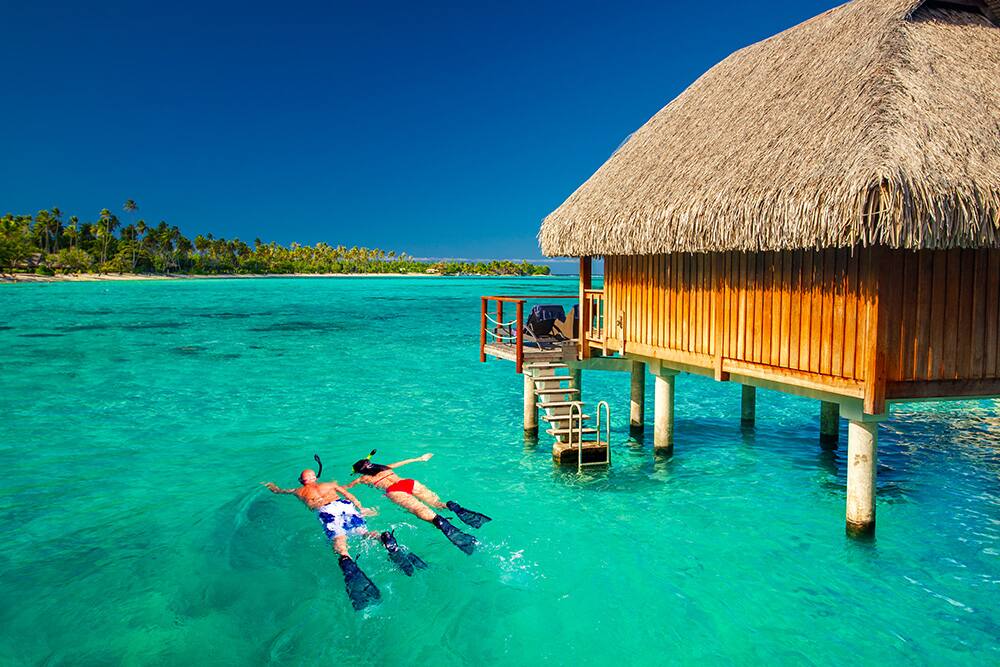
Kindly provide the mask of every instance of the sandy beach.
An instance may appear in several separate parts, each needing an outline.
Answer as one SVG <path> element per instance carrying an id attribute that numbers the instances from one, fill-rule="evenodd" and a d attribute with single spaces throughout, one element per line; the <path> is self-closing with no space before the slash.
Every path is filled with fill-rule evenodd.
<path id="1" fill-rule="evenodd" d="M 397 277 L 431 278 L 450 277 L 440 274 L 416 273 L 361 273 L 355 274 L 333 273 L 249 274 L 216 274 L 204 275 L 170 274 L 163 275 L 155 274 L 60 274 L 48 276 L 31 273 L 16 273 L 12 279 L 10 275 L 0 276 L 0 283 L 38 283 L 63 282 L 133 281 L 178 280 L 209 279 L 291 278 L 337 278 L 370 277 L 382 278 Z"/>

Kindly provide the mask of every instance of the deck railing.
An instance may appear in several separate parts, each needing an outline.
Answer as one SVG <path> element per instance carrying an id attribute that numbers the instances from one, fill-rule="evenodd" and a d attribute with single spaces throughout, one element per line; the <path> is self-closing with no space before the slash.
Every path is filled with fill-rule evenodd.
<path id="1" fill-rule="evenodd" d="M 582 329 L 582 340 L 604 346 L 605 340 L 604 290 L 583 290 L 584 300 Z"/>
<path id="2" fill-rule="evenodd" d="M 480 356 L 480 362 L 486 362 L 486 345 L 493 343 L 515 345 L 515 354 L 516 372 L 521 373 L 523 368 L 524 350 L 524 326 L 525 322 L 524 307 L 528 300 L 547 301 L 578 299 L 578 295 L 493 295 L 481 297 Z M 514 304 L 515 314 L 514 318 L 508 321 L 504 320 L 505 313 L 504 304 Z"/>

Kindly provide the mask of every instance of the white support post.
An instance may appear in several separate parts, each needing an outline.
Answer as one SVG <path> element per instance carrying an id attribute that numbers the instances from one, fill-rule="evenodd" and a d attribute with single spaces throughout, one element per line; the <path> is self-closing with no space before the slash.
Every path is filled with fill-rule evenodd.
<path id="1" fill-rule="evenodd" d="M 534 380 L 530 371 L 526 370 L 523 374 L 524 382 L 523 410 L 524 426 L 524 437 L 528 440 L 535 440 L 538 436 L 538 411 Z"/>
<path id="2" fill-rule="evenodd" d="M 877 431 L 878 423 L 874 421 L 858 421 L 851 419 L 849 423 L 848 432 L 846 525 L 848 535 L 853 536 L 868 536 L 874 534 L 876 514 L 875 508 L 877 459 Z"/>
<path id="3" fill-rule="evenodd" d="M 756 398 L 756 387 L 749 385 L 742 385 L 741 412 L 741 426 L 748 427 L 753 427 L 755 424 Z"/>
<path id="4" fill-rule="evenodd" d="M 655 376 L 654 387 L 654 452 L 666 455 L 672 455 L 673 450 L 675 379 L 676 373 L 662 368 Z"/>
<path id="5" fill-rule="evenodd" d="M 644 429 L 644 408 L 646 364 L 642 362 L 633 361 L 631 369 L 630 396 L 630 435 L 635 436 L 641 435 Z"/>

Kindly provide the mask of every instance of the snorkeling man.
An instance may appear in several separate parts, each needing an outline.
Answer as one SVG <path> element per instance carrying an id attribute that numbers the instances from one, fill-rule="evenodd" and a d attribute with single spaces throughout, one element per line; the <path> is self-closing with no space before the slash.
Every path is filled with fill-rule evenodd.
<path id="1" fill-rule="evenodd" d="M 387 465 L 376 464 L 371 461 L 377 450 L 372 450 L 366 458 L 358 461 L 353 466 L 353 472 L 361 476 L 347 485 L 348 489 L 360 483 L 382 490 L 391 501 L 423 520 L 436 526 L 450 541 L 467 554 L 473 553 L 477 540 L 472 536 L 461 531 L 432 509 L 448 509 L 455 513 L 461 521 L 477 529 L 492 519 L 483 514 L 466 509 L 454 501 L 442 502 L 438 495 L 419 482 L 413 479 L 404 479 L 397 475 L 395 470 L 411 463 L 428 461 L 433 455 L 428 453 L 416 458 L 401 461 Z"/>
<path id="2" fill-rule="evenodd" d="M 381 533 L 368 530 L 364 517 L 378 514 L 374 509 L 363 507 L 359 500 L 345 488 L 335 481 L 319 482 L 315 471 L 306 468 L 299 476 L 300 487 L 295 489 L 284 489 L 271 482 L 261 483 L 273 493 L 294 495 L 310 509 L 316 512 L 327 538 L 332 540 L 334 550 L 339 556 L 339 563 L 344 575 L 347 592 L 355 609 L 359 610 L 378 601 L 381 596 L 379 589 L 360 569 L 349 555 L 347 541 L 349 535 L 381 540 L 388 552 L 390 559 L 408 575 L 412 575 L 414 568 L 427 567 L 423 561 L 397 544 L 392 533 L 388 531 Z"/>

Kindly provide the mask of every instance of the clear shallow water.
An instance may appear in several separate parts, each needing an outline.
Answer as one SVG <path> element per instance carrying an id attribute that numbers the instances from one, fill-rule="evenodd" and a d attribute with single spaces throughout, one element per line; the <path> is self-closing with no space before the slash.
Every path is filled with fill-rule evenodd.
<path id="1" fill-rule="evenodd" d="M 626 375 L 593 372 L 584 376 L 586 398 L 610 400 L 615 429 L 614 468 L 581 476 L 553 469 L 546 435 L 533 449 L 521 437 L 521 381 L 507 362 L 477 363 L 478 296 L 483 293 L 574 292 L 571 279 L 270 279 L 0 286 L 0 646 L 0 664 L 253 664 L 343 660 L 355 664 L 378 649 L 383 664 L 510 664 L 803 663 L 1000 664 L 1000 406 L 989 401 L 897 407 L 881 432 L 877 542 L 868 545 L 844 538 L 844 454 L 822 452 L 817 445 L 818 404 L 761 390 L 756 432 L 739 430 L 739 387 L 684 375 L 677 380 L 676 454 L 670 461 L 654 460 L 650 443 L 628 442 Z M 375 446 L 384 460 L 435 452 L 435 459 L 407 470 L 440 493 L 496 518 L 478 533 L 484 548 L 471 558 L 367 488 L 361 498 L 381 510 L 372 527 L 396 526 L 398 538 L 432 565 L 412 580 L 396 573 L 376 546 L 354 547 L 360 563 L 383 591 L 383 604 L 361 615 L 349 609 L 339 569 L 314 518 L 294 500 L 269 494 L 257 484 L 266 479 L 288 487 L 319 451 L 330 475 L 348 480 L 349 464 Z"/>

